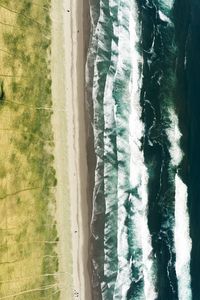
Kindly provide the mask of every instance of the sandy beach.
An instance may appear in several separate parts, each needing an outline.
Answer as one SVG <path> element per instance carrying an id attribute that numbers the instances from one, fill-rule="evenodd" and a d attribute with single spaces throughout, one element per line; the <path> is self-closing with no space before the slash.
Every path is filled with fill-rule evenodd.
<path id="1" fill-rule="evenodd" d="M 52 121 L 54 133 L 55 149 L 55 165 L 58 183 L 56 188 L 57 226 L 59 238 L 58 250 L 59 260 L 59 282 L 61 293 L 61 300 L 75 299 L 90 300 L 91 298 L 88 267 L 88 250 L 89 228 L 87 198 L 87 174 L 86 151 L 86 132 L 85 119 L 84 96 L 84 76 L 85 54 L 85 45 L 83 21 L 84 10 L 83 1 L 63 0 L 52 0 L 52 44 L 51 55 L 52 77 L 53 114 Z"/>

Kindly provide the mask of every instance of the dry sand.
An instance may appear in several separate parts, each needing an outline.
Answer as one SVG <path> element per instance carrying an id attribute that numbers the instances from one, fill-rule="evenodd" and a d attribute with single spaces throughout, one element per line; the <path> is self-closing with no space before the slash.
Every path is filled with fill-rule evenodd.
<path id="1" fill-rule="evenodd" d="M 52 121 L 54 133 L 55 147 L 55 166 L 57 174 L 58 183 L 56 191 L 57 217 L 57 223 L 58 233 L 60 241 L 58 245 L 59 263 L 59 273 L 61 293 L 61 300 L 79 299 L 84 300 L 91 300 L 91 294 L 88 271 L 88 248 L 89 228 L 87 198 L 87 174 L 86 151 L 85 117 L 84 108 L 84 85 L 85 43 L 83 31 L 83 0 L 52 0 L 52 48 L 51 52 L 52 70 L 52 76 L 53 114 Z"/>

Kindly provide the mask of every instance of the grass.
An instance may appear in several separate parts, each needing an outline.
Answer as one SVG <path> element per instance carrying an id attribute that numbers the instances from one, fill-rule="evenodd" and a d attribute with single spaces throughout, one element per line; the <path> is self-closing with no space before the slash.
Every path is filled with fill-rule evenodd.
<path id="1" fill-rule="evenodd" d="M 46 299 L 50 300 L 59 299 L 59 291 L 55 274 L 58 270 L 58 258 L 56 254 L 56 247 L 58 240 L 55 221 L 53 216 L 55 211 L 55 205 L 54 190 L 57 182 L 53 165 L 54 158 L 52 154 L 54 145 L 51 124 L 52 107 L 50 71 L 48 58 L 50 54 L 50 37 L 51 23 L 49 15 L 50 1 L 46 0 L 22 0 L 18 1 L 6 0 L 0 0 L 0 17 L 2 22 L 13 26 L 0 24 L 0 82 L 3 82 L 4 99 L 0 106 L 0 226 L 0 298 L 9 297 L 5 299 L 35 300 Z"/>

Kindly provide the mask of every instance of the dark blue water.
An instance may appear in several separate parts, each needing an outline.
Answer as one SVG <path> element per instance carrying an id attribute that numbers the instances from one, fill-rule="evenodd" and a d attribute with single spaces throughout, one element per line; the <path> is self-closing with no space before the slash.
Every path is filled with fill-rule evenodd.
<path id="1" fill-rule="evenodd" d="M 200 177 L 199 170 L 200 160 L 199 156 L 200 150 L 200 80 L 199 75 L 200 61 L 199 57 L 200 49 L 200 5 L 199 1 L 193 0 L 191 3 L 191 11 L 190 24 L 188 29 L 187 46 L 187 101 L 190 119 L 189 126 L 189 204 L 190 212 L 191 236 L 193 241 L 191 265 L 193 299 L 200 299 L 200 275 L 199 271 L 200 265 L 200 238 L 199 240 L 200 232 Z"/>

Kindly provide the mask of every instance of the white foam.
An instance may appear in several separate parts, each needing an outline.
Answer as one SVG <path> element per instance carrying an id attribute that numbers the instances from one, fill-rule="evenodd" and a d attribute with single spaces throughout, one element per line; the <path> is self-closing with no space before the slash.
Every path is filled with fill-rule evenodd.
<path id="1" fill-rule="evenodd" d="M 103 41 L 103 37 L 101 33 L 104 33 L 103 25 L 105 21 L 105 14 L 103 8 L 104 2 L 101 0 L 99 5 L 101 6 L 99 18 L 95 27 L 93 21 L 92 36 L 90 44 L 90 49 L 88 53 L 87 64 L 88 69 L 86 69 L 86 80 L 88 85 L 91 84 L 89 81 L 90 79 L 90 71 L 89 67 L 90 58 L 92 62 L 91 65 L 95 64 L 94 65 L 94 72 L 92 80 L 92 96 L 94 113 L 94 121 L 93 119 L 94 124 L 93 128 L 94 134 L 94 145 L 96 156 L 95 179 L 95 185 L 93 193 L 93 205 L 91 221 L 91 230 L 95 239 L 99 238 L 94 233 L 92 229 L 92 225 L 97 215 L 102 212 L 104 206 L 97 205 L 96 198 L 98 194 L 102 184 L 103 179 L 101 175 L 102 163 L 103 165 L 102 156 L 102 149 L 98 146 L 100 133 L 102 135 L 103 131 L 103 127 L 98 126 L 94 123 L 98 122 L 99 117 L 103 112 L 102 106 L 97 99 L 99 92 L 100 87 L 99 84 L 99 77 L 98 62 L 106 59 L 101 56 L 97 55 L 98 49 L 103 47 L 103 49 L 109 51 L 105 48 L 105 44 Z M 91 14 L 92 16 L 92 11 Z"/>
<path id="2" fill-rule="evenodd" d="M 171 22 L 170 18 L 165 15 L 161 10 L 158 11 L 159 15 L 159 18 L 164 22 L 166 22 L 170 24 Z"/>
<path id="3" fill-rule="evenodd" d="M 178 288 L 179 300 L 192 300 L 191 286 L 190 263 L 191 250 L 192 244 L 191 239 L 189 233 L 189 217 L 187 207 L 187 200 L 188 196 L 187 191 L 187 187 L 176 173 L 175 182 L 176 190 L 175 197 L 176 201 L 175 202 L 175 225 L 174 234 L 176 254 L 176 271 L 178 282 Z"/>
<path id="4" fill-rule="evenodd" d="M 140 99 L 141 77 L 139 69 L 139 64 L 143 61 L 137 49 L 137 44 L 139 41 L 139 36 L 137 20 L 137 9 L 135 4 L 133 10 L 133 16 L 130 17 L 130 24 L 129 29 L 130 33 L 131 49 L 132 67 L 133 69 L 131 85 L 131 113 L 129 119 L 129 123 L 130 135 L 129 139 L 131 150 L 130 179 L 132 188 L 138 188 L 139 198 L 134 196 L 134 221 L 133 219 L 136 234 L 135 239 L 138 243 L 138 247 L 141 247 L 142 251 L 142 270 L 144 278 L 144 295 L 145 299 L 152 300 L 156 299 L 157 297 L 155 290 L 153 263 L 152 253 L 151 238 L 148 227 L 147 218 L 147 211 L 148 201 L 147 186 L 148 178 L 146 166 L 145 166 L 143 153 L 141 150 L 141 139 L 144 133 L 144 126 L 141 117 L 142 113 L 140 103 Z"/>
<path id="5" fill-rule="evenodd" d="M 166 131 L 171 145 L 169 151 L 170 151 L 171 161 L 174 166 L 178 166 L 180 163 L 183 157 L 183 155 L 180 146 L 179 147 L 181 135 L 178 125 L 178 119 L 176 114 L 175 113 L 173 108 L 170 108 L 168 112 L 169 112 L 170 126 Z"/>
<path id="6" fill-rule="evenodd" d="M 118 50 L 116 42 L 112 39 L 111 46 L 111 60 L 109 69 L 107 75 L 106 80 L 103 100 L 104 120 L 104 157 L 110 157 L 110 159 L 104 160 L 104 186 L 105 208 L 105 215 L 113 211 L 114 207 L 117 207 L 117 200 L 118 202 L 117 193 L 117 170 L 115 166 L 116 160 L 115 146 L 111 140 L 111 134 L 116 133 L 115 114 L 115 101 L 112 95 L 113 91 L 114 75 L 112 71 L 116 69 L 118 54 Z M 104 275 L 108 277 L 108 278 L 112 277 L 111 281 L 106 284 L 112 288 L 115 284 L 114 280 L 116 275 L 117 261 L 115 267 L 113 267 L 113 246 L 110 241 L 111 240 L 112 232 L 117 230 L 117 228 L 113 228 L 113 225 L 110 218 L 105 222 L 104 231 Z M 118 36 L 118 29 L 115 25 L 113 29 L 115 36 Z M 105 290 L 105 296 L 103 292 L 101 297 L 107 299 L 106 288 Z M 108 5 L 116 6 L 115 0 L 110 2 L 112 3 Z M 111 8 L 110 13 L 113 12 Z"/>
<path id="7" fill-rule="evenodd" d="M 124 205 L 127 198 L 126 186 L 127 176 L 125 168 L 118 166 L 118 244 L 117 248 L 118 254 L 118 271 L 113 298 L 113 300 L 123 300 L 127 299 L 127 293 L 130 287 L 131 281 L 131 269 L 129 261 L 127 259 L 129 253 L 128 236 L 127 228 L 125 224 L 127 216 L 127 212 Z M 119 5 L 118 19 L 119 23 L 118 39 L 118 55 L 117 66 L 115 74 L 115 79 L 119 79 L 125 80 L 126 73 L 125 72 L 127 69 L 127 63 L 130 57 L 130 44 L 129 33 L 126 26 L 128 22 L 130 13 L 129 1 L 122 1 Z M 123 137 L 117 134 L 117 152 L 118 160 L 121 161 L 125 160 L 124 154 L 128 148 L 128 141 L 125 141 Z M 121 114 L 115 114 L 117 126 L 118 129 L 127 128 L 127 125 Z M 129 101 L 130 95 L 122 95 L 125 97 L 122 101 L 127 97 L 127 101 Z M 115 110 L 117 109 L 115 106 Z"/>
<path id="8" fill-rule="evenodd" d="M 189 233 L 189 217 L 187 207 L 187 200 L 188 196 L 187 191 L 187 187 L 180 178 L 177 173 L 175 176 L 175 217 L 174 236 L 176 256 L 176 261 L 175 265 L 177 278 L 178 282 L 178 288 L 179 300 L 188 300 L 192 299 L 191 288 L 190 263 L 190 257 L 192 244 L 191 239 Z M 180 141 L 181 135 L 178 124 L 178 119 L 176 114 L 173 108 L 170 108 L 169 115 L 171 123 L 170 127 L 167 131 L 168 137 L 171 145 L 169 151 L 170 151 L 171 161 L 174 166 L 178 167 L 183 157 L 183 154 L 180 147 Z"/>

